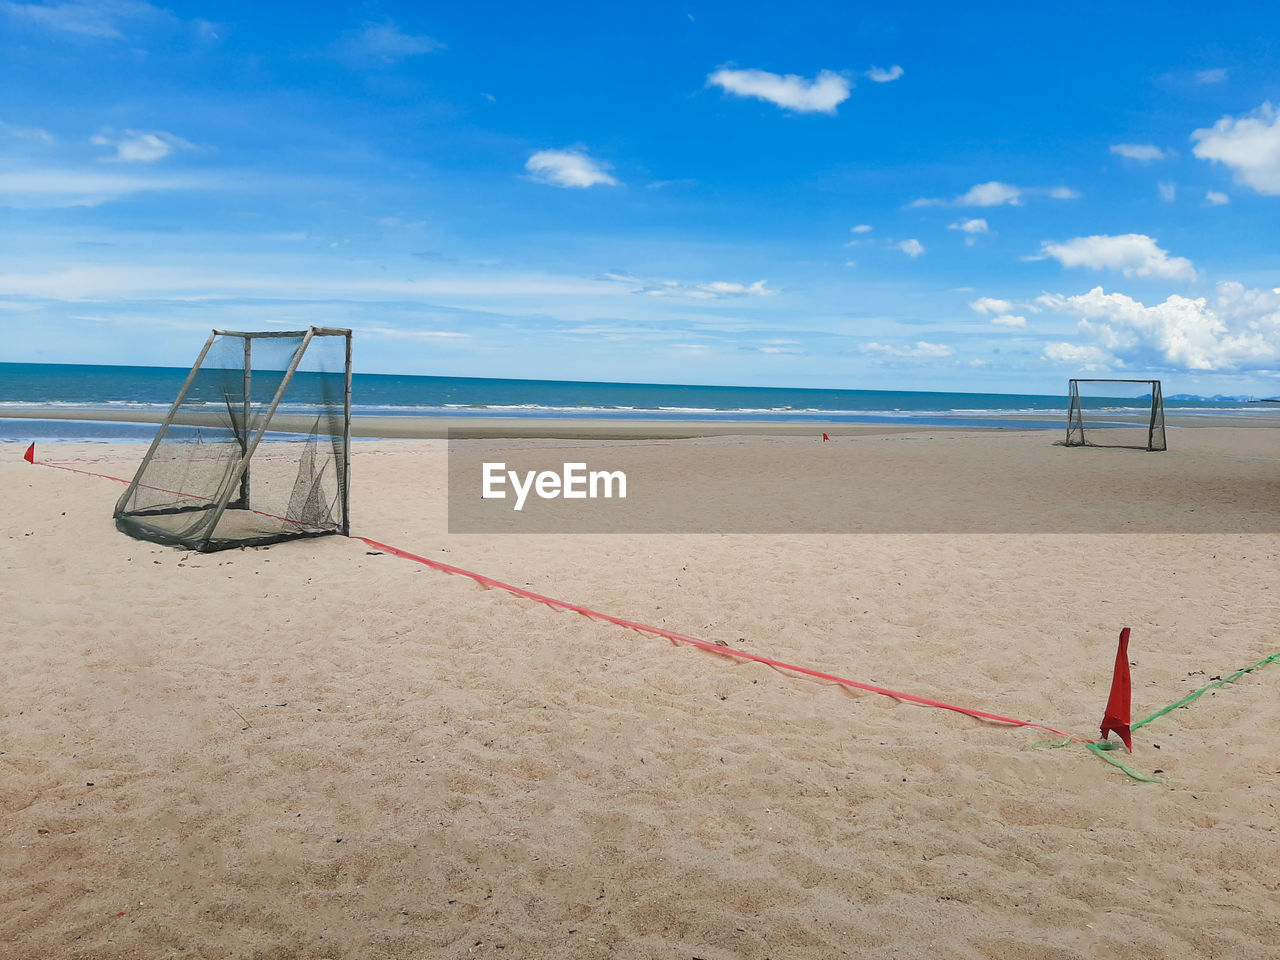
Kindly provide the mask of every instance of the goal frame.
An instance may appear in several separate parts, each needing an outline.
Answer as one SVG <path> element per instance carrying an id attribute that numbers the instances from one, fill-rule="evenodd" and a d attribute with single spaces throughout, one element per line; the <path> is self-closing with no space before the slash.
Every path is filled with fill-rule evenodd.
<path id="1" fill-rule="evenodd" d="M 350 536 L 350 468 L 352 369 L 352 329 L 311 326 L 305 330 L 252 332 L 214 329 L 210 333 L 167 414 L 161 423 L 130 484 L 117 503 L 115 514 L 117 527 L 130 535 L 165 543 L 174 541 L 135 519 L 125 525 L 126 506 L 132 499 L 156 451 L 175 422 L 210 350 L 219 337 L 244 339 L 244 432 L 237 438 L 241 452 L 220 494 L 208 509 L 208 519 L 197 533 L 192 533 L 190 547 L 203 552 L 235 546 L 251 546 L 297 538 L 337 534 Z M 250 509 L 250 465 L 259 445 L 270 429 L 272 421 L 312 341 L 317 337 L 341 337 L 345 340 L 343 402 L 340 513 L 338 529 L 320 532 L 301 532 L 263 538 L 252 538 L 226 546 L 214 546 L 209 542 L 227 508 Z M 274 392 L 257 429 L 251 437 L 249 428 L 252 366 L 252 345 L 256 339 L 301 338 L 301 342 Z"/>
<path id="2" fill-rule="evenodd" d="M 1151 397 L 1150 415 L 1147 426 L 1147 442 L 1144 450 L 1152 452 L 1167 451 L 1166 430 L 1161 381 L 1157 379 L 1097 378 L 1071 378 L 1069 382 L 1069 397 L 1068 420 L 1065 446 L 1101 446 L 1087 439 L 1079 385 L 1083 383 L 1092 384 L 1124 383 L 1129 384 L 1145 384 L 1150 387 Z"/>

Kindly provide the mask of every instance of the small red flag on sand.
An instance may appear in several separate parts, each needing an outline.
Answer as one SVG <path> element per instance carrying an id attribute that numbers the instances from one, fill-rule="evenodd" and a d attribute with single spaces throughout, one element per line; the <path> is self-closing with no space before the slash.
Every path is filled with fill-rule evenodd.
<path id="1" fill-rule="evenodd" d="M 1130 668 L 1127 650 L 1130 633 L 1130 628 L 1126 627 L 1120 633 L 1111 691 L 1100 728 L 1101 736 L 1105 739 L 1109 732 L 1115 732 L 1125 744 L 1127 750 L 1132 751 L 1130 724 L 1131 720 L 1131 685 Z"/>
<path id="2" fill-rule="evenodd" d="M 34 463 L 34 450 L 35 446 L 33 442 L 27 449 L 24 455 L 25 460 L 30 463 Z"/>
<path id="3" fill-rule="evenodd" d="M 822 436 L 824 442 L 826 442 L 830 440 L 828 434 L 824 432 Z"/>

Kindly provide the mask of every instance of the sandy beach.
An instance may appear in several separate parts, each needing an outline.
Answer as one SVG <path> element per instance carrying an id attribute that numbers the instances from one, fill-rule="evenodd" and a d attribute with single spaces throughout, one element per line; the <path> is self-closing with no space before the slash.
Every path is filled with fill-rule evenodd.
<path id="1" fill-rule="evenodd" d="M 0 681 L 0 957 L 565 958 L 1132 958 L 1280 956 L 1280 663 L 1261 668 L 1143 727 L 1124 763 L 1162 783 L 1139 782 L 1060 737 L 849 690 L 562 612 L 336 537 L 201 556 L 128 539 L 110 521 L 121 483 L 21 461 L 20 445 L 1 446 L 0 592 L 6 668 Z M 842 428 L 827 445 L 805 430 L 691 439 L 629 425 L 617 436 L 673 440 L 627 453 L 677 471 L 731 438 L 748 465 L 857 470 L 861 482 L 926 490 L 982 475 L 985 516 L 1007 503 L 1071 504 L 1078 528 L 983 533 L 928 524 L 913 532 L 768 534 L 449 534 L 446 442 L 433 439 L 364 441 L 353 448 L 352 533 L 596 610 L 826 672 L 1094 737 L 1106 702 L 1118 629 L 1131 626 L 1134 720 L 1280 650 L 1280 442 L 1275 431 L 1226 427 L 1171 430 L 1169 453 L 1055 448 L 1057 434 Z M 144 445 L 56 444 L 37 450 L 40 459 L 127 479 Z M 1200 532 L 1157 533 L 1163 518 L 1202 512 Z"/>

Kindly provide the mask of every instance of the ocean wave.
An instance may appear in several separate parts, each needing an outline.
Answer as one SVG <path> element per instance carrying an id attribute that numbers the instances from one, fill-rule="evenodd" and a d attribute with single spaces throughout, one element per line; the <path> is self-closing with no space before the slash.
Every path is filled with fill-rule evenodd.
<path id="1" fill-rule="evenodd" d="M 352 403 L 352 414 L 358 416 L 466 418 L 479 417 L 622 419 L 789 419 L 794 420 L 868 418 L 898 420 L 969 418 L 1063 418 L 1067 415 L 1065 400 L 1061 407 L 1038 406 L 905 409 L 899 407 L 867 409 L 825 407 L 767 406 L 721 407 L 668 405 L 578 405 L 523 403 L 511 404 L 430 404 Z M 0 409 L 134 411 L 163 415 L 173 406 L 169 403 L 121 400 L 91 402 L 0 400 Z M 1188 417 L 1276 417 L 1280 412 L 1276 405 L 1232 403 L 1212 406 L 1165 403 L 1165 415 Z M 1145 416 L 1148 406 L 1085 407 L 1086 417 Z M 315 409 L 310 403 L 285 401 L 279 408 L 281 414 L 304 414 Z M 225 409 L 225 402 L 194 401 L 184 403 L 184 409 L 218 411 Z M 255 411 L 260 411 L 266 404 L 254 404 Z"/>

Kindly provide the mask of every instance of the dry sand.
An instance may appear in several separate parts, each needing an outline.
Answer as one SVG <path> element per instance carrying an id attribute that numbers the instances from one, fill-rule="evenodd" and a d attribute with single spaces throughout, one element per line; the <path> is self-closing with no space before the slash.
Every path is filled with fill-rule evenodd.
<path id="1" fill-rule="evenodd" d="M 0 448 L 0 622 L 5 665 L 0 689 L 0 957 L 905 958 L 1280 957 L 1280 664 L 1261 669 L 1138 731 L 1131 766 L 1165 783 L 1137 783 L 1082 748 L 1036 748 L 1048 736 L 808 681 L 536 605 L 336 537 L 213 555 L 193 555 L 127 539 L 109 521 L 121 484 L 23 463 L 15 446 Z M 1131 626 L 1135 720 L 1222 675 L 1280 650 L 1280 525 L 1202 534 L 448 535 L 442 441 L 358 443 L 352 496 L 355 532 L 553 596 L 795 663 L 1092 736 L 1103 713 L 1118 628 Z M 1280 470 L 1274 433 L 1211 429 L 1172 433 L 1170 454 L 1078 450 L 1109 482 L 1140 484 L 1158 456 L 1186 464 L 1188 501 L 1214 481 L 1230 487 L 1246 469 Z M 1022 450 L 1033 464 L 1053 438 L 1043 434 L 947 435 L 914 469 L 961 475 Z M 88 470 L 130 477 L 143 446 L 56 445 L 39 454 Z M 840 437 L 840 455 L 892 466 L 888 440 Z M 1046 504 L 1080 498 L 1079 477 L 1049 470 L 1037 479 Z M 791 442 L 790 463 L 835 453 L 811 442 L 760 440 L 762 464 Z M 1280 513 L 1274 481 L 1240 489 L 1254 517 Z M 1158 500 L 1127 502 L 1134 514 L 1171 509 L 1169 485 Z"/>

